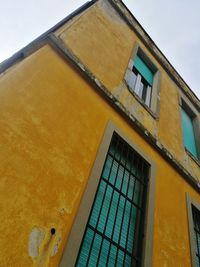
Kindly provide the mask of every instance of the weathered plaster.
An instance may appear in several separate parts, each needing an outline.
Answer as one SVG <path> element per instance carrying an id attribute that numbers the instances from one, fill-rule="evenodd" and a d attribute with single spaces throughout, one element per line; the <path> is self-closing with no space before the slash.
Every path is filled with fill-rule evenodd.
<path id="1" fill-rule="evenodd" d="M 59 35 L 64 38 L 66 31 L 68 42 L 70 42 L 70 31 L 73 32 L 73 28 L 74 27 L 79 30 L 79 34 L 76 36 L 81 36 L 81 30 L 82 32 L 82 36 L 86 36 L 86 39 L 82 39 L 80 50 L 85 52 L 80 56 L 78 51 L 77 53 L 75 44 L 80 44 L 80 42 L 73 42 L 72 49 L 87 66 L 87 60 L 83 55 L 89 51 L 88 58 L 89 66 L 96 77 L 99 78 L 104 85 L 108 85 L 113 84 L 115 78 L 114 75 L 119 79 L 126 68 L 122 63 L 122 58 L 125 58 L 128 63 L 129 55 L 124 53 L 132 49 L 133 40 L 137 41 L 145 51 L 148 57 L 152 60 L 158 60 L 158 68 L 162 71 L 161 94 L 161 98 L 167 100 L 169 93 L 169 88 L 174 87 L 174 91 L 181 90 L 174 85 L 174 79 L 170 80 L 168 76 L 169 73 L 162 70 L 163 68 L 162 61 L 166 60 L 158 49 L 133 16 L 132 17 L 119 1 L 109 0 L 114 7 L 113 10 L 106 0 L 104 1 L 97 1 L 97 3 L 89 9 L 83 7 L 83 12 L 80 17 L 80 12 L 76 12 L 74 16 L 70 16 L 47 33 L 58 29 L 57 34 L 59 33 L 59 29 L 63 27 L 62 34 Z M 176 102 L 170 107 L 168 103 L 172 104 L 172 101 L 162 101 L 162 115 L 159 119 L 159 124 L 146 112 L 142 105 L 138 112 L 134 112 L 136 109 L 130 105 L 137 105 L 137 99 L 129 101 L 132 98 L 131 95 L 124 98 L 125 104 L 122 99 L 118 99 L 129 113 L 133 115 L 137 120 L 141 120 L 144 113 L 144 119 L 142 123 L 146 129 L 164 145 L 177 159 L 182 165 L 184 162 L 185 152 L 180 141 L 181 130 L 180 123 L 180 119 L 176 110 L 176 116 L 176 118 L 174 112 L 171 117 L 169 113 L 178 107 Z M 92 23 L 86 24 L 94 18 L 94 14 L 97 14 L 100 19 L 102 25 L 101 30 L 111 27 L 109 32 L 114 33 L 113 38 L 117 37 L 116 42 L 112 40 L 110 41 L 106 37 L 107 44 L 98 49 L 102 52 L 95 51 L 97 44 L 100 43 L 98 38 L 104 33 L 90 29 L 90 25 L 95 25 Z M 39 49 L 48 39 L 45 34 L 34 42 L 34 46 L 31 44 L 17 54 L 11 59 L 1 65 L 1 71 L 2 71 L 9 67 L 11 63 L 17 60 L 21 60 L 37 49 Z M 119 63 L 115 62 L 114 58 L 109 59 L 108 52 L 105 56 L 101 53 L 108 47 L 108 43 L 118 43 L 118 48 L 120 37 L 121 39 L 120 43 L 126 43 L 126 49 L 122 45 L 123 54 L 116 53 L 117 57 L 121 59 Z M 88 34 L 90 44 L 94 39 L 94 45 L 90 50 L 88 46 L 87 39 L 86 32 L 99 32 L 97 40 L 94 34 L 92 40 Z M 169 128 L 173 134 L 173 138 L 169 138 L 170 134 L 165 134 L 165 130 L 166 120 L 170 118 L 169 123 L 171 124 Z M 129 21 L 128 25 L 135 28 L 136 36 L 122 22 L 124 19 Z M 120 86 L 122 80 L 118 80 L 117 85 L 106 88 L 113 93 L 118 86 Z M 198 106 L 197 102 L 190 92 L 189 97 L 193 103 Z M 106 67 L 105 63 L 105 59 L 108 59 L 108 62 L 114 62 L 114 65 Z M 97 68 L 102 68 L 102 75 L 99 76 L 98 71 L 94 69 L 96 63 Z M 95 59 L 90 52 L 93 51 L 97 55 L 101 55 L 101 58 Z M 69 29 L 64 26 L 64 22 L 68 22 L 73 26 Z M 117 12 L 121 18 L 112 20 L 110 18 L 109 14 L 113 14 L 111 17 L 117 17 Z M 154 54 L 149 53 L 150 49 L 149 44 L 153 47 Z M 120 23 L 120 27 L 116 27 L 116 23 L 112 23 L 117 20 Z M 83 70 L 84 68 L 83 64 L 78 61 L 77 63 Z M 195 165 L 195 175 L 198 174 L 198 166 Z M 121 74 L 117 73 L 118 67 L 122 68 Z M 112 70 L 112 78 L 109 71 L 104 72 L 104 69 Z M 118 51 L 113 47 L 109 47 L 110 51 Z M 167 107 L 165 111 L 163 108 L 165 103 L 167 103 Z M 85 25 L 82 30 L 80 24 Z M 163 59 L 159 61 L 159 55 Z M 182 88 L 185 92 L 190 91 Z M 142 39 L 138 40 L 138 35 Z M 168 118 L 163 118 L 169 114 Z M 98 60 L 103 59 L 102 63 Z M 84 23 L 85 16 L 87 18 Z M 95 80 L 98 84 L 98 79 Z M 86 48 L 83 47 L 87 44 Z M 131 47 L 127 49 L 129 45 Z M 108 78 L 104 75 L 108 75 Z M 148 49 L 144 46 L 146 45 Z"/>
<path id="2" fill-rule="evenodd" d="M 0 258 L 3 259 L 2 267 L 16 266 L 16 262 L 23 266 L 57 266 L 67 239 L 89 175 L 101 139 L 107 122 L 111 119 L 135 143 L 157 163 L 156 204 L 154 248 L 154 266 L 163 266 L 164 260 L 161 256 L 161 250 L 165 250 L 168 255 L 175 256 L 170 248 L 172 239 L 174 247 L 178 247 L 181 251 L 176 257 L 176 264 L 185 262 L 189 262 L 189 254 L 186 218 L 183 205 L 186 189 L 197 199 L 199 194 L 189 185 L 188 181 L 193 182 L 192 178 L 185 181 L 179 173 L 183 174 L 183 170 L 167 150 L 130 114 L 126 110 L 121 104 L 83 64 L 58 40 L 52 37 L 52 48 L 47 45 L 25 59 L 0 79 L 0 130 L 1 157 L 0 204 L 3 220 L 0 226 L 1 239 L 0 246 Z M 39 253 L 34 260 L 29 256 L 28 249 L 29 237 L 34 226 L 45 231 L 45 237 L 38 247 Z M 168 229 L 168 239 L 163 241 L 159 233 L 166 218 L 171 225 Z M 181 236 L 183 245 L 178 245 L 180 239 L 173 239 L 174 232 Z M 56 234 L 52 237 L 50 230 L 53 226 L 56 230 Z M 175 222 L 182 221 L 182 227 Z M 185 178 L 189 175 L 186 171 Z M 170 167 L 173 163 L 175 168 Z M 174 218 L 170 222 L 169 218 Z"/>
<path id="3" fill-rule="evenodd" d="M 53 41 L 53 45 L 62 55 L 67 57 L 79 67 L 81 71 L 83 71 L 89 79 L 100 92 L 103 93 L 106 98 L 121 112 L 125 115 L 128 120 L 132 123 L 136 130 L 146 138 L 148 142 L 154 146 L 161 154 L 164 158 L 171 162 L 172 166 L 174 166 L 184 177 L 188 177 L 190 182 L 194 185 L 197 190 L 199 190 L 199 175 L 196 177 L 192 177 L 192 176 L 187 169 L 187 167 L 183 166 L 176 158 L 176 152 L 171 153 L 165 146 L 163 146 L 159 139 L 158 141 L 155 136 L 146 128 L 144 126 L 133 114 L 129 112 L 125 106 L 117 99 L 109 91 L 90 71 L 87 67 L 83 67 L 83 65 L 80 61 L 65 45 L 61 40 L 52 35 L 50 36 L 51 40 Z M 166 132 L 165 126 L 163 129 L 161 128 L 166 135 L 169 136 L 169 132 Z M 166 121 L 168 122 L 168 117 L 165 122 L 166 127 Z M 181 146 L 182 148 L 182 144 L 178 144 Z M 159 146 L 156 144 L 159 143 Z M 154 132 L 155 134 L 155 129 Z M 157 130 L 156 133 L 157 135 Z"/>
<path id="4" fill-rule="evenodd" d="M 37 258 L 39 254 L 39 248 L 41 244 L 41 243 L 44 239 L 45 235 L 45 231 L 42 229 L 35 227 L 34 227 L 31 232 L 29 237 L 28 250 L 29 256 L 33 259 Z"/>
<path id="5" fill-rule="evenodd" d="M 179 266 L 190 267 L 190 257 L 185 204 L 185 191 L 189 191 L 193 198 L 199 199 L 199 168 L 195 162 L 189 163 L 190 158 L 185 162 L 185 153 L 181 149 L 178 111 L 175 106 L 177 99 L 177 87 L 162 68 L 160 121 L 149 118 L 141 106 L 136 101 L 132 109 L 136 109 L 135 116 L 130 112 L 131 105 L 129 101 L 128 91 L 123 91 L 122 101 L 116 87 L 122 84 L 125 68 L 120 67 L 120 77 L 107 73 L 110 68 L 99 67 L 103 78 L 101 80 L 71 51 L 73 47 L 67 47 L 65 43 L 56 36 L 52 35 L 47 38 L 37 42 L 36 46 L 23 50 L 23 60 L 19 61 L 0 76 L 0 159 L 1 165 L 0 176 L 0 209 L 3 220 L 0 226 L 0 255 L 2 267 L 13 266 L 34 266 L 57 266 L 76 214 L 101 139 L 107 122 L 111 120 L 117 124 L 131 140 L 135 143 L 157 163 L 158 168 L 156 190 L 156 202 L 154 248 L 153 262 L 155 267 L 165 266 L 174 267 Z M 121 37 L 119 32 L 124 28 L 128 34 L 132 34 L 129 41 L 137 38 L 124 25 L 116 35 L 112 35 L 109 42 Z M 169 130 L 177 134 L 175 144 L 168 138 Z M 93 24 L 93 33 L 96 26 L 92 19 L 96 12 L 88 18 L 87 25 Z M 88 51 L 85 52 L 92 67 L 99 61 L 89 58 Z M 110 22 L 106 14 L 101 14 L 101 23 L 105 17 L 107 27 Z M 168 89 L 174 95 L 173 102 L 167 95 Z M 110 47 L 105 55 L 110 56 L 114 54 L 109 52 L 113 46 L 109 43 Z M 56 230 L 56 234 L 52 236 L 50 230 L 53 226 Z M 128 62 L 128 52 L 122 65 Z M 110 87 L 106 87 L 102 81 L 107 81 Z M 115 26 L 111 24 L 111 30 L 118 30 Z M 171 119 L 166 115 L 167 111 L 171 115 Z M 189 169 L 185 163 L 192 165 Z M 142 124 L 137 118 L 139 112 L 140 119 Z M 193 168 L 193 177 L 190 172 Z M 147 54 L 153 58 L 146 49 Z M 175 107 L 174 112 L 169 111 Z M 104 32 L 101 24 L 100 29 Z"/>

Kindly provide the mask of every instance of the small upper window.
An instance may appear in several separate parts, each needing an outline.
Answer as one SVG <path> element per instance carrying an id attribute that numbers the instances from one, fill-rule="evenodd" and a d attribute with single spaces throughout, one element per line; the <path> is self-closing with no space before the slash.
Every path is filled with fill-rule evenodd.
<path id="1" fill-rule="evenodd" d="M 158 95 L 159 81 L 159 72 L 155 66 L 138 46 L 137 46 L 130 60 L 128 68 L 126 74 L 125 79 L 128 87 L 131 92 L 138 97 L 138 100 L 141 100 L 141 103 L 144 103 L 146 107 L 151 108 L 149 109 L 155 113 L 157 113 L 157 103 L 159 99 Z"/>
<path id="2" fill-rule="evenodd" d="M 198 132 L 198 120 L 196 115 L 188 106 L 184 101 L 182 101 L 181 114 L 182 120 L 183 138 L 185 148 L 197 159 L 199 159 L 198 146 L 197 140 Z"/>
<path id="3" fill-rule="evenodd" d="M 140 56 L 137 55 L 134 61 L 133 70 L 132 68 L 132 73 L 130 73 L 131 83 L 130 90 L 136 93 L 144 102 L 147 106 L 150 106 L 151 99 L 151 95 L 153 82 L 153 78 L 154 74 L 150 68 L 145 63 Z"/>

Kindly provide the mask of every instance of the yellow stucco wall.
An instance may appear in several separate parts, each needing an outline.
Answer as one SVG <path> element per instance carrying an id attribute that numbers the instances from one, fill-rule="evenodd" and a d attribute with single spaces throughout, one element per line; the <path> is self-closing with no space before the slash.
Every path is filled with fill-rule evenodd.
<path id="1" fill-rule="evenodd" d="M 200 168 L 194 161 L 185 151 L 183 144 L 179 100 L 179 94 L 180 90 L 155 58 L 151 54 L 135 33 L 129 27 L 114 9 L 107 1 L 99 1 L 82 15 L 74 19 L 68 24 L 57 31 L 57 34 L 73 52 L 92 72 L 119 100 L 127 109 L 133 115 L 163 144 L 178 161 L 182 163 L 189 172 L 198 180 L 200 180 Z M 140 46 L 149 58 L 157 67 L 161 74 L 160 85 L 160 112 L 159 119 L 155 119 L 136 99 L 129 91 L 124 81 L 124 76 L 133 50 L 137 43 Z"/>
<path id="2" fill-rule="evenodd" d="M 185 192 L 189 192 L 193 198 L 200 202 L 199 196 L 168 163 L 163 160 L 152 147 L 147 144 L 124 120 L 70 65 L 48 46 L 45 46 L 21 62 L 15 65 L 0 76 L 0 175 L 0 209 L 1 213 L 0 236 L 0 267 L 43 266 L 57 266 L 61 256 L 83 192 L 102 137 L 107 123 L 110 119 L 114 123 L 135 143 L 156 162 L 157 168 L 153 260 L 153 267 L 185 267 L 190 266 L 190 259 Z M 50 230 L 53 226 L 56 230 L 56 234 L 51 238 Z M 39 248 L 34 253 L 34 247 Z M 31 256 L 35 253 L 35 258 Z"/>

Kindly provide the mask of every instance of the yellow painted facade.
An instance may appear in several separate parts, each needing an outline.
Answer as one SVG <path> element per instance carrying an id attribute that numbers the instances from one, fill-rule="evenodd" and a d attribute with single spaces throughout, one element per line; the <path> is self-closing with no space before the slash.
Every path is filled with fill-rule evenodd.
<path id="1" fill-rule="evenodd" d="M 184 165 L 186 164 L 190 172 L 191 171 L 198 181 L 200 177 L 199 167 L 193 164 L 193 160 L 185 153 L 182 139 L 181 120 L 179 101 L 180 90 L 159 63 L 148 50 L 143 43 L 137 36 L 109 4 L 105 1 L 101 1 L 80 17 L 76 18 L 68 25 L 62 27 L 56 33 L 74 53 L 92 72 L 119 100 L 157 139 Z M 140 46 L 161 72 L 160 91 L 160 98 L 161 100 L 159 120 L 155 120 L 141 105 L 132 95 L 123 81 L 129 60 L 132 52 L 136 44 Z M 168 128 L 172 134 L 166 131 L 166 122 Z"/>
<path id="2" fill-rule="evenodd" d="M 191 267 L 187 213 L 185 192 L 188 192 L 196 201 L 200 202 L 199 193 L 141 136 L 134 129 L 114 107 L 109 104 L 71 63 L 57 52 L 50 45 L 46 44 L 2 73 L 0 77 L 0 206 L 1 215 L 0 236 L 0 267 L 58 266 L 79 206 L 100 143 L 107 124 L 111 120 L 134 143 L 148 155 L 152 158 L 156 165 L 156 187 L 154 221 L 153 254 L 152 267 Z M 65 44 L 80 60 L 106 87 L 130 111 L 159 142 L 164 145 L 179 162 L 198 180 L 200 179 L 200 170 L 198 165 L 185 151 L 183 146 L 180 116 L 179 95 L 180 90 L 163 68 L 151 54 L 142 42 L 111 6 L 105 1 L 99 1 L 57 30 L 54 34 L 62 39 Z M 136 41 L 161 71 L 160 96 L 160 111 L 159 118 L 155 119 L 131 94 L 126 87 L 123 80 L 132 51 Z M 56 231 L 54 236 L 50 233 L 53 227 Z"/>

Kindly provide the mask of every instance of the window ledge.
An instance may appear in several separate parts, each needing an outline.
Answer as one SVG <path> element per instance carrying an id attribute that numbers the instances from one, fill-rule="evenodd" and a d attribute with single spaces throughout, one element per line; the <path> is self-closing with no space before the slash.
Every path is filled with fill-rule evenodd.
<path id="1" fill-rule="evenodd" d="M 190 159 L 191 157 L 200 168 L 200 160 L 193 156 L 193 154 L 185 147 L 186 154 L 187 153 L 190 157 Z"/>
<path id="2" fill-rule="evenodd" d="M 158 119 L 159 118 L 157 114 L 152 111 L 144 102 L 136 93 L 132 91 L 130 87 L 125 80 L 125 83 L 129 91 L 136 99 L 145 109 L 154 119 Z"/>

